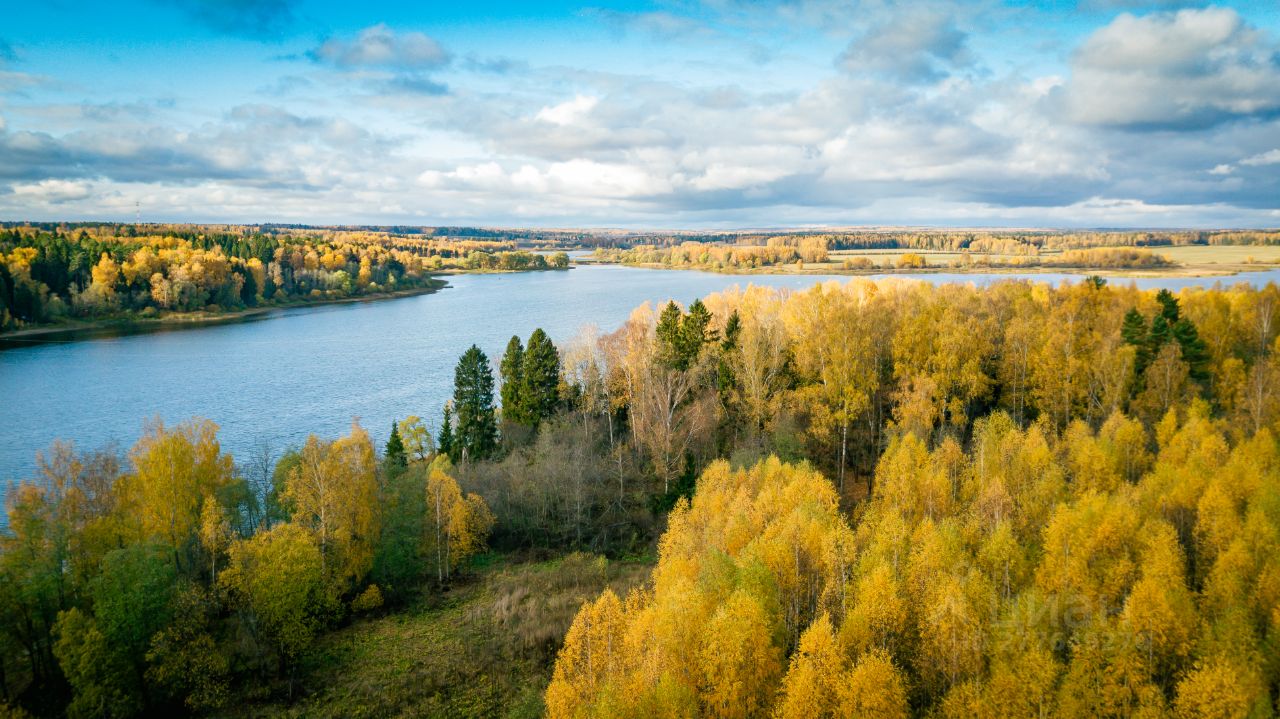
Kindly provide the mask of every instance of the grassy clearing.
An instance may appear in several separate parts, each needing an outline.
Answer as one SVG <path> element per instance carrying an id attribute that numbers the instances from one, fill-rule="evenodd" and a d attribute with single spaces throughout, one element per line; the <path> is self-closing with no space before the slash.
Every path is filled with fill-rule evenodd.
<path id="1" fill-rule="evenodd" d="M 282 700 L 278 690 L 272 700 L 243 696 L 232 717 L 540 717 L 543 713 L 543 696 L 561 640 L 581 603 L 609 586 L 622 595 L 648 578 L 650 562 L 606 562 L 603 558 L 576 554 L 550 562 L 515 563 L 500 557 L 465 582 L 442 594 L 425 597 L 417 604 L 381 617 L 360 620 L 323 636 L 299 669 L 299 683 L 292 703 Z"/>
<path id="2" fill-rule="evenodd" d="M 1217 246 L 1191 245 L 1187 246 L 1151 247 L 1151 251 L 1165 256 L 1175 262 L 1187 265 L 1235 265 L 1280 263 L 1280 246 Z"/>

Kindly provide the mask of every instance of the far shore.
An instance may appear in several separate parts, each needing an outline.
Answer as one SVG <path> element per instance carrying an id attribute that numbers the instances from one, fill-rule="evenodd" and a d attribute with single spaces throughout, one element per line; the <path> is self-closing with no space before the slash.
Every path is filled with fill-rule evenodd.
<path id="1" fill-rule="evenodd" d="M 174 312 L 154 317 L 113 317 L 98 319 L 79 319 L 9 331 L 0 333 L 0 351 L 21 346 L 26 340 L 34 344 L 57 341 L 58 335 L 67 335 L 66 341 L 85 339 L 98 334 L 130 334 L 192 328 L 255 320 L 281 310 L 394 299 L 433 293 L 448 286 L 448 276 L 468 274 L 508 274 L 531 271 L 561 271 L 572 269 L 572 263 L 569 267 L 521 270 L 504 270 L 490 269 L 468 270 L 453 268 L 440 270 L 428 278 L 428 284 L 423 286 L 342 298 L 296 299 L 289 302 L 221 312 L 198 311 L 182 313 Z"/>
<path id="2" fill-rule="evenodd" d="M 1030 265 L 1021 267 L 969 265 L 965 266 L 928 265 L 920 268 L 897 268 L 887 267 L 847 268 L 820 263 L 808 263 L 801 269 L 792 264 L 742 268 L 723 268 L 700 265 L 670 265 L 659 263 L 626 263 L 588 258 L 577 259 L 580 264 L 612 265 L 645 269 L 688 270 L 730 275 L 839 275 L 853 277 L 864 276 L 910 276 L 933 274 L 1071 274 L 1140 278 L 1163 277 L 1228 277 L 1248 272 L 1261 272 L 1280 268 L 1279 264 L 1232 264 L 1228 265 L 1178 264 L 1161 267 L 1117 268 L 1100 268 L 1081 266 Z"/>
<path id="3" fill-rule="evenodd" d="M 89 335 L 99 332 L 119 332 L 128 334 L 199 327 L 253 320 L 282 310 L 393 299 L 433 293 L 448 286 L 447 280 L 433 276 L 426 285 L 422 286 L 350 297 L 301 300 L 224 312 L 205 312 L 170 313 L 156 317 L 116 317 L 97 320 L 75 320 L 57 324 L 26 328 L 0 333 L 0 350 L 15 346 L 9 343 L 31 340 L 33 344 L 56 340 L 57 335 Z"/>

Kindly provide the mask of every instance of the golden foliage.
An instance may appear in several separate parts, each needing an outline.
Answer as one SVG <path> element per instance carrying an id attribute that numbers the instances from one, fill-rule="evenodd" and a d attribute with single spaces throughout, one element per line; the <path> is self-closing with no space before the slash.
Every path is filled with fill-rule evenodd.
<path id="1" fill-rule="evenodd" d="M 332 442 L 310 436 L 299 454 L 299 461 L 286 480 L 282 496 L 293 508 L 293 522 L 314 534 L 321 553 L 324 569 L 335 589 L 340 593 L 366 574 L 372 564 L 374 548 L 381 522 L 378 499 L 377 465 L 373 447 L 368 432 L 354 423 L 350 435 Z"/>

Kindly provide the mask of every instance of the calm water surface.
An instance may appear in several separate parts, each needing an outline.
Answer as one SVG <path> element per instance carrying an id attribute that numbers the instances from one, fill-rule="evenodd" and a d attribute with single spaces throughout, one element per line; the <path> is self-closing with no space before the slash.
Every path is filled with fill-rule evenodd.
<path id="1" fill-rule="evenodd" d="M 569 340 L 586 324 L 612 331 L 643 301 L 690 300 L 740 284 L 798 288 L 843 276 L 756 275 L 752 276 L 585 265 L 570 271 L 449 277 L 450 287 L 434 294 L 402 299 L 285 310 L 254 321 L 193 329 L 44 344 L 0 351 L 0 484 L 34 473 L 36 452 L 56 438 L 73 439 L 79 447 L 92 448 L 115 442 L 124 450 L 139 436 L 144 418 L 158 416 L 171 424 L 198 414 L 220 424 L 223 447 L 242 461 L 264 439 L 278 451 L 304 441 L 308 432 L 333 437 L 345 433 L 356 416 L 381 446 L 392 420 L 416 413 L 437 424 L 442 404 L 451 393 L 453 368 L 461 352 L 475 342 L 496 362 L 512 334 L 526 338 L 535 327 L 543 327 L 558 344 Z M 1225 278 L 1134 278 L 1139 287 L 1179 288 L 1197 285 L 1280 282 L 1280 269 Z M 918 277 L 934 282 L 971 282 L 982 286 L 1001 279 L 1025 278 L 1056 283 L 1079 275 L 1045 274 L 926 274 Z"/>

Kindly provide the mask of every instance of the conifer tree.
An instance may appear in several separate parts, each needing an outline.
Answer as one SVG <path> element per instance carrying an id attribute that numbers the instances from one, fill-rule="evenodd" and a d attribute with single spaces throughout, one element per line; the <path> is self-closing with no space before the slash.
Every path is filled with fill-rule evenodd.
<path id="1" fill-rule="evenodd" d="M 684 369 L 681 350 L 681 329 L 683 314 L 678 305 L 673 301 L 669 301 L 664 307 L 660 314 L 655 333 L 658 345 L 657 359 L 663 365 L 673 369 Z"/>
<path id="2" fill-rule="evenodd" d="M 461 357 L 455 371 L 454 407 L 457 414 L 457 422 L 454 452 L 461 461 L 488 457 L 496 446 L 497 430 L 493 392 L 494 379 L 486 354 L 473 344 Z"/>
<path id="3" fill-rule="evenodd" d="M 727 356 L 737 349 L 741 332 L 741 318 L 736 308 L 729 316 L 726 322 L 723 339 L 720 345 L 720 357 L 717 368 L 717 385 L 722 397 L 726 397 L 732 389 L 735 383 L 734 371 Z"/>
<path id="4" fill-rule="evenodd" d="M 256 280 L 252 272 L 245 271 L 240 273 L 243 279 L 243 283 L 241 287 L 240 294 L 241 302 L 247 306 L 251 306 L 256 305 L 256 301 L 258 289 Z"/>
<path id="5" fill-rule="evenodd" d="M 1209 380 L 1208 366 L 1210 358 L 1206 343 L 1199 337 L 1197 327 L 1189 320 L 1184 317 L 1171 326 L 1171 336 L 1179 343 L 1182 353 L 1182 358 L 1188 365 L 1190 379 L 1203 383 Z"/>
<path id="6" fill-rule="evenodd" d="M 528 346 L 524 355 L 523 374 L 521 385 L 521 400 L 530 424 L 536 427 L 541 422 L 554 416 L 559 402 L 560 360 L 558 350 L 544 331 L 539 327 L 530 336 Z"/>
<path id="7" fill-rule="evenodd" d="M 682 358 L 686 366 L 691 365 L 696 359 L 704 344 L 714 339 L 709 331 L 712 315 L 701 300 L 697 299 L 690 305 L 688 313 L 683 320 L 681 328 L 681 338 L 680 347 Z"/>
<path id="8" fill-rule="evenodd" d="M 1141 376 L 1151 361 L 1151 352 L 1148 344 L 1149 338 L 1148 326 L 1144 317 L 1136 308 L 1131 308 L 1124 316 L 1121 332 L 1123 341 L 1136 348 L 1134 367 L 1134 375 Z"/>
<path id="9" fill-rule="evenodd" d="M 1153 319 L 1148 337 L 1147 350 L 1149 357 L 1153 359 L 1159 354 L 1160 350 L 1171 338 L 1171 330 L 1166 314 L 1160 313 Z"/>
<path id="10" fill-rule="evenodd" d="M 502 416 L 505 422 L 525 425 L 532 424 L 526 404 L 523 389 L 523 367 L 525 359 L 525 351 L 519 336 L 511 336 L 500 364 L 499 371 L 502 384 L 500 392 Z"/>
<path id="11" fill-rule="evenodd" d="M 402 438 L 399 431 L 398 424 L 393 420 L 392 425 L 392 429 L 384 451 L 384 461 L 388 469 L 394 473 L 407 466 L 407 458 Z"/>
<path id="12" fill-rule="evenodd" d="M 452 459 L 454 455 L 454 441 L 453 422 L 451 404 L 446 402 L 443 409 L 443 414 L 442 425 L 439 434 L 437 445 L 437 450 L 440 455 L 448 456 Z"/>
<path id="13" fill-rule="evenodd" d="M 1179 302 L 1168 289 L 1160 289 L 1156 296 L 1156 300 L 1161 306 L 1160 314 L 1168 325 L 1172 325 L 1180 319 L 1180 311 Z"/>

